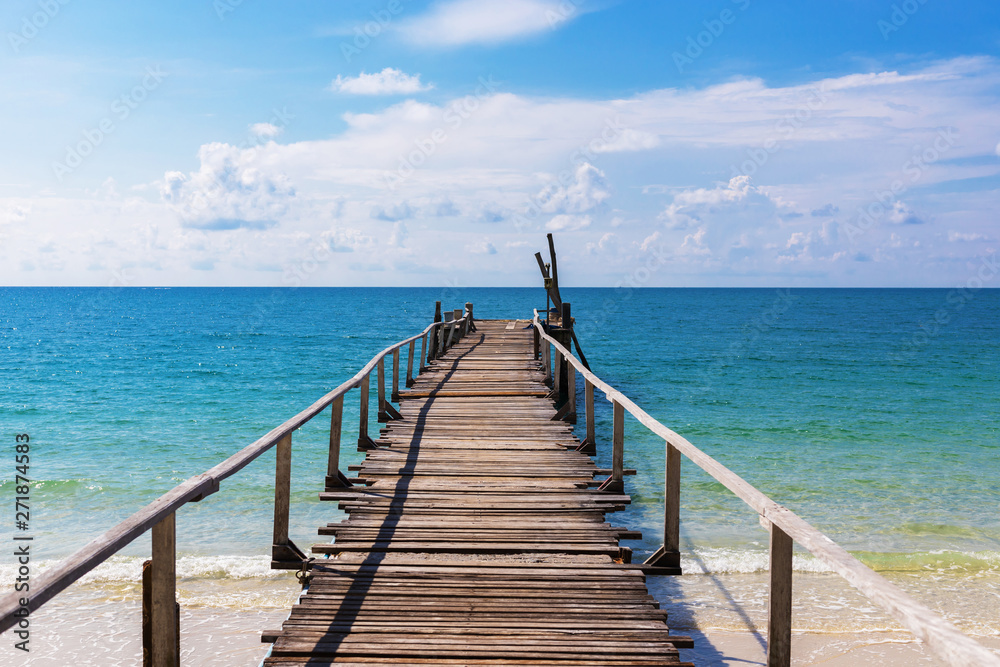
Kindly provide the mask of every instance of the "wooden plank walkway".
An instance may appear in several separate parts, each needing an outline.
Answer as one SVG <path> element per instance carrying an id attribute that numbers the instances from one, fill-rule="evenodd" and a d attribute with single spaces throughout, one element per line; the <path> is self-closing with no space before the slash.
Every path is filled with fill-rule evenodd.
<path id="1" fill-rule="evenodd" d="M 534 360 L 531 331 L 526 321 L 479 321 L 474 331 L 420 375 L 411 389 L 401 392 L 400 420 L 389 422 L 358 473 L 369 485 L 320 495 L 349 512 L 349 519 L 320 528 L 320 535 L 335 535 L 335 543 L 315 545 L 313 553 L 330 555 L 314 564 L 311 583 L 280 630 L 263 634 L 274 646 L 264 664 L 282 667 L 357 664 L 679 665 L 677 648 L 690 646 L 690 638 L 671 636 L 663 613 L 647 591 L 642 570 L 625 563 L 617 540 L 639 534 L 607 524 L 604 513 L 624 508 L 628 495 L 597 492 L 593 460 L 574 449 L 580 444 L 567 423 L 552 420 L 555 410 L 539 363 Z"/>

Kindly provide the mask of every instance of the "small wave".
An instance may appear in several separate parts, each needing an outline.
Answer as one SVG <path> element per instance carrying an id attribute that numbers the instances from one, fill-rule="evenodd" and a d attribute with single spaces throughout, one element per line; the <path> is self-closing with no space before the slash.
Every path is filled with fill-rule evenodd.
<path id="1" fill-rule="evenodd" d="M 287 572 L 270 569 L 270 558 L 266 556 L 181 556 L 177 561 L 177 575 L 179 579 L 208 580 L 279 580 L 287 578 Z M 136 584 L 142 581 L 142 563 L 148 558 L 133 556 L 113 556 L 80 579 L 78 583 L 85 585 L 124 584 Z M 16 565 L 0 564 L 0 580 L 12 580 L 16 575 Z M 58 564 L 60 560 L 44 560 L 37 564 L 36 574 L 42 573 Z"/>
<path id="2" fill-rule="evenodd" d="M 983 551 L 977 552 L 949 551 L 907 553 L 857 552 L 851 553 L 860 561 L 877 572 L 900 572 L 950 574 L 972 574 L 994 571 L 1000 574 L 1000 552 Z M 684 574 L 749 574 L 767 572 L 769 568 L 769 554 L 765 551 L 723 548 L 702 548 L 688 554 L 682 553 L 681 566 Z M 831 568 L 814 556 L 795 554 L 793 558 L 793 571 L 808 573 L 823 573 L 834 572 Z"/>

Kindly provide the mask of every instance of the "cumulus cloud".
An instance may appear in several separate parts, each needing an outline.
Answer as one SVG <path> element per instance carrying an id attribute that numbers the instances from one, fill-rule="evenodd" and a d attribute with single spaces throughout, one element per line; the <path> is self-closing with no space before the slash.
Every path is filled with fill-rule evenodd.
<path id="1" fill-rule="evenodd" d="M 358 95 L 410 94 L 430 90 L 433 86 L 423 84 L 420 79 L 420 74 L 409 75 L 398 69 L 387 67 L 380 72 L 369 74 L 362 71 L 357 77 L 345 77 L 338 75 L 331 85 L 332 90 L 343 93 Z"/>
<path id="2" fill-rule="evenodd" d="M 889 221 L 894 224 L 922 224 L 925 222 L 916 215 L 908 205 L 901 201 L 897 200 L 893 204 L 892 210 L 889 211 L 888 216 Z"/>
<path id="3" fill-rule="evenodd" d="M 243 228 L 265 228 L 277 224 L 287 211 L 296 191 L 282 173 L 270 173 L 255 162 L 256 149 L 240 149 L 224 143 L 213 143 L 204 146 L 199 150 L 200 170 L 187 174 L 175 171 L 165 173 L 161 191 L 162 198 L 188 227 L 217 230 Z"/>
<path id="4" fill-rule="evenodd" d="M 283 132 L 283 128 L 268 122 L 263 122 L 250 125 L 250 132 L 252 136 L 267 139 L 272 139 L 277 137 Z"/>
<path id="5" fill-rule="evenodd" d="M 423 46 L 434 47 L 450 47 L 474 43 L 495 44 L 555 29 L 576 17 L 582 11 L 578 5 L 560 0 L 450 0 L 433 4 L 428 12 L 423 15 L 400 24 L 399 30 L 407 41 Z"/>
<path id="6" fill-rule="evenodd" d="M 830 203 L 824 205 L 811 211 L 811 215 L 814 217 L 829 217 L 834 215 L 839 212 L 839 207 Z"/>
<path id="7" fill-rule="evenodd" d="M 549 185 L 536 195 L 536 200 L 541 210 L 547 213 L 584 213 L 597 207 L 612 195 L 604 173 L 589 163 L 582 163 L 574 170 L 572 182 L 565 185 L 555 184 Z"/>
<path id="8" fill-rule="evenodd" d="M 545 229 L 549 231 L 577 231 L 589 227 L 593 221 L 589 215 L 575 215 L 561 214 L 555 216 L 545 224 Z"/>
<path id="9" fill-rule="evenodd" d="M 497 250 L 493 243 L 487 238 L 485 238 L 471 244 L 465 246 L 465 251 L 475 254 L 480 254 L 493 255 L 497 254 Z"/>

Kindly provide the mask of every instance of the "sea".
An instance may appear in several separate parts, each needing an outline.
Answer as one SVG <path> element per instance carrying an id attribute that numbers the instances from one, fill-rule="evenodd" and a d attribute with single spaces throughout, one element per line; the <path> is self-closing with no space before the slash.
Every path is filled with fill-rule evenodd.
<path id="1" fill-rule="evenodd" d="M 980 289 L 563 289 L 563 299 L 572 303 L 578 337 L 593 371 L 665 424 L 839 543 L 866 564 L 977 638 L 1000 636 L 1000 290 Z M 13 537 L 31 536 L 31 576 L 36 576 L 175 485 L 211 467 L 303 409 L 356 372 L 381 348 L 420 331 L 432 320 L 435 300 L 451 310 L 473 302 L 477 319 L 529 318 L 548 304 L 541 288 L 7 288 L 0 288 L 0 458 L 0 592 L 12 591 L 18 574 Z M 269 570 L 275 457 L 271 452 L 222 484 L 219 493 L 178 511 L 179 594 L 185 630 L 216 638 L 183 648 L 195 664 L 257 664 L 263 655 L 257 632 L 279 625 L 299 590 L 291 574 Z M 730 631 L 761 636 L 767 613 L 767 537 L 754 511 L 685 458 L 681 486 L 682 577 L 649 577 L 649 584 L 678 632 Z M 81 580 L 32 617 L 33 654 L 15 652 L 10 632 L 0 640 L 3 664 L 52 664 L 129 663 L 136 654 L 141 563 L 151 550 L 147 534 Z M 909 633 L 805 551 L 796 548 L 793 623 L 796 632 L 870 637 L 872 641 L 909 641 Z M 626 486 L 633 503 L 610 521 L 642 531 L 643 539 L 624 542 L 641 561 L 662 542 L 664 443 L 628 417 L 625 435 Z M 325 412 L 294 434 L 291 537 L 299 546 L 317 543 L 316 527 L 342 517 L 333 504 L 321 502 L 330 420 Z M 15 515 L 17 437 L 30 437 L 30 520 L 19 528 Z M 597 392 L 598 464 L 610 467 L 611 405 Z M 363 458 L 350 445 L 359 414 L 355 391 L 346 399 L 343 468 Z M 249 630 L 249 647 L 237 639 Z"/>

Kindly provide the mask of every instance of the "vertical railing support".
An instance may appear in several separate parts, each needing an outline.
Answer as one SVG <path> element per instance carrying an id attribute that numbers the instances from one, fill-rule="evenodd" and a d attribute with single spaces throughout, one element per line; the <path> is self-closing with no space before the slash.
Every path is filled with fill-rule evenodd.
<path id="1" fill-rule="evenodd" d="M 553 374 L 552 388 L 554 396 L 557 402 L 561 399 L 561 381 L 563 362 L 563 358 L 561 353 L 557 348 L 554 353 Z"/>
<path id="2" fill-rule="evenodd" d="M 770 534 L 770 583 L 768 607 L 768 640 L 767 663 L 768 667 L 786 667 L 790 666 L 791 643 L 792 577 L 793 541 L 781 528 L 768 521 Z"/>
<path id="3" fill-rule="evenodd" d="M 663 568 L 669 568 L 671 572 L 659 572 L 663 574 L 680 574 L 679 529 L 681 452 L 669 442 L 665 442 L 665 455 L 664 542 L 662 546 L 645 561 L 645 565 Z"/>
<path id="4" fill-rule="evenodd" d="M 176 513 L 170 513 L 152 527 L 152 555 L 148 570 L 144 568 L 143 585 L 149 589 L 143 591 L 144 603 L 148 598 L 148 628 L 143 628 L 144 640 L 148 637 L 148 644 L 144 646 L 144 663 L 156 667 L 178 667 L 180 663 L 179 607 L 176 598 Z"/>
<path id="5" fill-rule="evenodd" d="M 462 309 L 454 309 L 452 313 L 452 320 L 457 324 L 453 324 L 449 335 L 448 348 L 452 347 L 464 334 L 464 321 L 461 325 L 456 322 L 462 319 Z"/>
<path id="6" fill-rule="evenodd" d="M 416 340 L 411 340 L 408 347 L 407 366 L 405 385 L 408 388 L 412 387 L 414 383 L 413 375 L 414 361 L 414 357 L 416 344 Z M 418 365 L 418 373 L 419 371 L 419 363 Z"/>
<path id="7" fill-rule="evenodd" d="M 377 365 L 377 398 L 378 402 L 377 417 L 377 421 L 382 422 L 390 421 L 386 409 L 385 372 L 384 371 L 384 357 L 378 360 Z"/>
<path id="8" fill-rule="evenodd" d="M 468 333 L 472 331 L 476 331 L 476 328 L 473 315 L 473 305 L 471 302 L 467 302 L 465 305 L 467 320 L 465 327 L 466 333 Z"/>
<path id="9" fill-rule="evenodd" d="M 435 358 L 440 358 L 446 351 L 447 336 L 450 332 L 450 327 L 447 323 L 451 322 L 453 317 L 453 313 L 444 313 L 443 325 L 442 323 L 438 328 L 438 340 L 436 348 Z"/>
<path id="10" fill-rule="evenodd" d="M 359 419 L 359 428 L 358 451 L 367 451 L 378 448 L 368 434 L 369 406 L 369 373 L 364 376 L 360 382 Z"/>
<path id="11" fill-rule="evenodd" d="M 594 386 L 589 379 L 585 378 L 585 410 L 586 436 L 584 440 L 578 448 L 579 451 L 592 456 L 596 455 L 596 445 L 594 403 Z"/>
<path id="12" fill-rule="evenodd" d="M 289 538 L 289 522 L 292 436 L 290 431 L 280 439 L 276 445 L 275 492 L 272 555 L 272 569 L 298 569 L 307 558 Z"/>
<path id="13" fill-rule="evenodd" d="M 546 340 L 542 340 L 542 357 L 545 376 L 544 383 L 549 386 L 552 387 L 551 372 L 551 344 Z"/>
<path id="14" fill-rule="evenodd" d="M 569 423 L 573 424 L 577 424 L 577 409 L 576 386 L 576 368 L 567 360 L 565 365 L 566 369 L 567 391 L 567 401 L 568 410 L 564 419 Z"/>
<path id="15" fill-rule="evenodd" d="M 418 374 L 424 373 L 428 368 L 431 357 L 429 355 L 429 340 L 433 338 L 434 333 L 433 331 L 429 334 L 425 333 L 422 338 L 421 349 L 421 363 L 418 369 Z"/>
<path id="16" fill-rule="evenodd" d="M 400 356 L 399 347 L 393 350 L 392 369 L 391 396 L 391 401 L 398 403 L 400 399 L 399 392 L 399 376 Z"/>
<path id="17" fill-rule="evenodd" d="M 327 490 L 353 486 L 339 470 L 340 447 L 342 430 L 343 414 L 343 395 L 335 398 L 331 405 L 331 421 L 329 443 L 328 466 L 325 485 Z"/>
<path id="18" fill-rule="evenodd" d="M 533 351 L 534 355 L 533 358 L 537 361 L 540 357 L 541 352 L 540 347 L 540 334 L 537 327 L 533 327 Z"/>
<path id="19" fill-rule="evenodd" d="M 600 486 L 598 490 L 622 494 L 624 490 L 624 408 L 618 401 L 613 401 L 613 439 L 612 462 L 612 475 Z"/>

